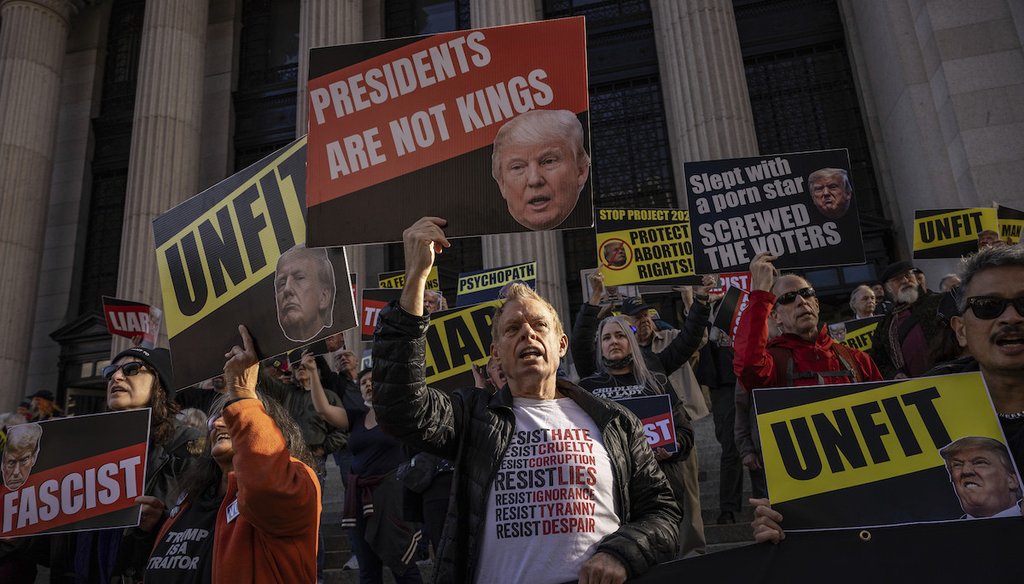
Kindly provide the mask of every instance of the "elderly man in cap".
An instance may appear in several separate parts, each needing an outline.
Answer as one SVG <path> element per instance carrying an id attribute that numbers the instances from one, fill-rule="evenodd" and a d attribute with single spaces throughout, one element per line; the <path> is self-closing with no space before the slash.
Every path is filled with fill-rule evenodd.
<path id="1" fill-rule="evenodd" d="M 929 292 L 921 288 L 914 265 L 906 260 L 889 264 L 881 276 L 886 292 L 893 302 L 893 307 L 876 329 L 872 342 L 871 356 L 886 379 L 900 379 L 920 376 L 934 365 L 929 356 L 929 339 L 935 339 L 948 332 L 948 325 L 938 314 L 943 295 Z"/>

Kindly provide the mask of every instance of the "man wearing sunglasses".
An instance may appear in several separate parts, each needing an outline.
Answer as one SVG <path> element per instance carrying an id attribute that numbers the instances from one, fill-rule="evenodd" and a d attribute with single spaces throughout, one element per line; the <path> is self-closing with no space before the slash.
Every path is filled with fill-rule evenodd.
<path id="1" fill-rule="evenodd" d="M 752 287 L 747 308 L 742 314 L 735 338 L 733 368 L 742 385 L 749 390 L 766 387 L 780 387 L 873 381 L 882 380 L 881 373 L 866 353 L 833 342 L 826 327 L 818 325 L 819 307 L 815 292 L 806 279 L 794 274 L 778 275 L 772 262 L 778 257 L 761 252 L 751 261 Z M 775 339 L 768 340 L 768 322 L 774 323 L 780 333 Z"/>
<path id="2" fill-rule="evenodd" d="M 881 276 L 887 294 L 893 301 L 893 307 L 876 329 L 872 341 L 871 356 L 886 379 L 897 379 L 919 377 L 934 365 L 929 354 L 929 340 L 949 334 L 947 321 L 937 316 L 944 294 L 931 293 L 921 286 L 917 274 L 918 270 L 907 260 L 888 265 Z"/>

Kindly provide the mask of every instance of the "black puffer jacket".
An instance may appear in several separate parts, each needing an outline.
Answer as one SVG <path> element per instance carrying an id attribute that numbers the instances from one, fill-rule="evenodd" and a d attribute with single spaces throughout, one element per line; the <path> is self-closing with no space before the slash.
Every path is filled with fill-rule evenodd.
<path id="1" fill-rule="evenodd" d="M 494 394 L 474 389 L 459 390 L 449 394 L 425 386 L 425 335 L 429 319 L 410 315 L 393 303 L 381 312 L 373 344 L 374 380 L 374 407 L 381 427 L 407 444 L 455 462 L 456 468 L 439 558 L 435 563 L 435 582 L 471 582 L 477 570 L 488 494 L 515 427 L 511 394 L 507 387 Z M 658 562 L 670 560 L 675 553 L 680 512 L 665 477 L 659 469 L 636 418 L 619 405 L 593 396 L 569 382 L 559 381 L 559 391 L 579 404 L 601 429 L 604 445 L 613 464 L 617 501 L 622 523 L 617 531 L 602 538 L 597 550 L 616 556 L 624 564 L 630 577 L 638 576 Z"/>

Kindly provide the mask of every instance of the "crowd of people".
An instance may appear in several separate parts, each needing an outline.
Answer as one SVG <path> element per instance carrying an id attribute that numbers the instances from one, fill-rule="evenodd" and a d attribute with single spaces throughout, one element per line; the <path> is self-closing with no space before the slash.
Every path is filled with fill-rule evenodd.
<path id="1" fill-rule="evenodd" d="M 53 582 L 311 582 L 323 578 L 324 541 L 319 525 L 329 455 L 340 468 L 345 490 L 343 518 L 361 583 L 382 582 L 386 566 L 398 582 L 421 582 L 419 559 L 433 555 L 434 582 L 620 582 L 642 574 L 657 563 L 705 552 L 693 421 L 711 414 L 721 449 L 717 523 L 735 523 L 743 508 L 744 474 L 750 475 L 755 540 L 777 542 L 785 537 L 783 517 L 770 506 L 750 394 L 753 389 L 900 379 L 964 371 L 981 371 L 1019 469 L 1024 457 L 1024 247 L 984 241 L 959 272 L 942 277 L 940 292 L 929 291 L 922 272 L 909 262 L 897 262 L 882 270 L 880 280 L 851 289 L 849 320 L 880 317 L 869 353 L 848 347 L 832 339 L 812 283 L 797 273 L 779 273 L 770 254 L 760 254 L 751 261 L 749 300 L 733 336 L 710 325 L 724 295 L 712 276 L 698 286 L 677 288 L 684 309 L 676 329 L 640 297 L 612 305 L 600 271 L 588 277 L 592 295 L 581 305 L 569 335 L 551 304 L 524 284 L 509 285 L 492 319 L 490 360 L 473 368 L 475 387 L 443 392 L 425 384 L 425 336 L 431 313 L 447 308 L 443 295 L 424 288 L 436 255 L 449 246 L 442 218 L 423 218 L 405 231 L 406 280 L 400 300 L 383 310 L 372 347 L 372 369 L 358 370 L 359 357 L 335 335 L 322 356 L 307 350 L 259 362 L 247 328 L 239 326 L 239 343 L 226 354 L 223 376 L 175 392 L 169 351 L 136 347 L 120 352 L 105 369 L 108 411 L 151 408 L 152 422 L 139 526 L 0 541 L 0 582 L 33 582 L 36 563 L 48 565 Z M 963 443 L 942 450 L 954 485 L 993 470 L 1012 484 L 993 504 L 965 488 L 965 517 L 985 517 L 1019 511 L 1020 490 L 1007 457 L 979 455 L 989 444 Z M 52 393 L 42 389 L 0 420 L 0 446 L 17 479 L 16 425 L 62 416 Z M 647 396 L 668 396 L 675 443 L 651 448 L 641 422 L 617 401 Z"/>

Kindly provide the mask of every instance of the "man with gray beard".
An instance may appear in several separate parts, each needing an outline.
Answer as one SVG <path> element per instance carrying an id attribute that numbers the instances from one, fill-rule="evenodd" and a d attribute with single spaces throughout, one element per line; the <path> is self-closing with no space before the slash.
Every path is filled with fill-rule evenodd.
<path id="1" fill-rule="evenodd" d="M 881 278 L 887 295 L 892 299 L 893 307 L 876 329 L 872 342 L 872 347 L 869 353 L 886 379 L 900 379 L 920 376 L 934 365 L 929 352 L 929 340 L 948 334 L 948 321 L 937 316 L 943 295 L 922 290 L 916 277 L 916 269 L 909 261 L 901 261 L 889 265 L 883 272 Z"/>

